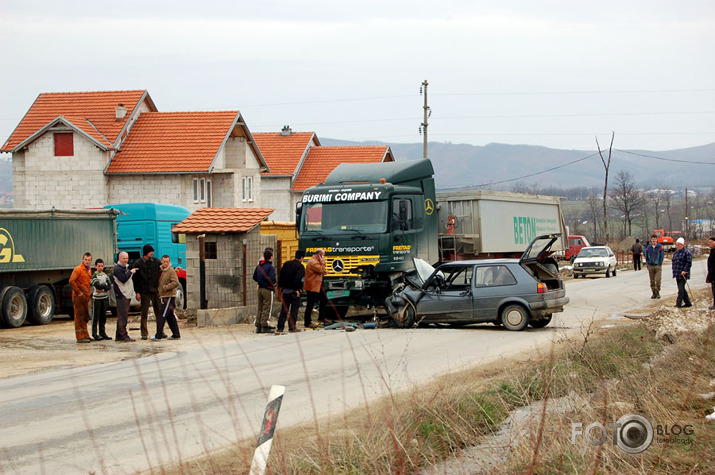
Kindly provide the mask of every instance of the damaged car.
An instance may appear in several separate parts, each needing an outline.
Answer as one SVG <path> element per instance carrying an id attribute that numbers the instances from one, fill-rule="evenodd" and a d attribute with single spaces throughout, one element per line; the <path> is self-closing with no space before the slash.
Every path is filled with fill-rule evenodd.
<path id="1" fill-rule="evenodd" d="M 542 328 L 550 323 L 553 313 L 561 312 L 570 299 L 566 295 L 563 281 L 559 276 L 557 261 L 550 256 L 552 244 L 560 237 L 557 233 L 535 237 L 520 259 L 500 259 L 457 261 L 443 263 L 436 268 L 421 259 L 414 259 L 415 268 L 405 274 L 403 280 L 385 301 L 389 314 L 396 326 L 404 328 L 435 323 L 457 326 L 479 323 L 491 323 L 504 326 L 507 330 L 520 331 L 527 327 Z"/>

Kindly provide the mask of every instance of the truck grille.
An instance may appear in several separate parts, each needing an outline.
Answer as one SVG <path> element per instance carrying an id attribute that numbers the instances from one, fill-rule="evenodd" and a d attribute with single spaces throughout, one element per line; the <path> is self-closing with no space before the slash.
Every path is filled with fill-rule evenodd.
<path id="1" fill-rule="evenodd" d="M 326 276 L 327 278 L 334 277 L 341 277 L 352 276 L 359 277 L 360 273 L 357 269 L 370 265 L 377 265 L 380 260 L 379 255 L 353 255 L 349 256 L 327 256 L 327 267 L 328 273 Z"/>

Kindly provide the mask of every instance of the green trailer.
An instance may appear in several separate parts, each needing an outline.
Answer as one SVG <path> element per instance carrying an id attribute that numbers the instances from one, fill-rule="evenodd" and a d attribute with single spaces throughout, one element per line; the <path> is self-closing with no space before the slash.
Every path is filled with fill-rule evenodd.
<path id="1" fill-rule="evenodd" d="M 84 252 L 91 252 L 93 259 L 102 258 L 108 266 L 112 265 L 117 252 L 116 237 L 116 211 L 104 209 L 98 210 L 60 210 L 52 209 L 46 211 L 0 210 L 0 323 L 6 327 L 19 327 L 27 320 L 34 324 L 45 324 L 51 321 L 56 311 L 62 309 L 71 309 L 71 299 L 68 288 L 68 281 L 72 271 L 81 261 Z"/>

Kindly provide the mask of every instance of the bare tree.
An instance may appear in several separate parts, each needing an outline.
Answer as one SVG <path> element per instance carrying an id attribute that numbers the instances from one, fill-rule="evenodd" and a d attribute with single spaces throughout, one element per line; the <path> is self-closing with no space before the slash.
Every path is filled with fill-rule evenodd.
<path id="1" fill-rule="evenodd" d="M 596 141 L 599 155 L 603 164 L 605 171 L 605 175 L 603 195 L 603 220 L 604 226 L 603 226 L 606 244 L 608 244 L 610 239 L 608 228 L 607 199 L 608 182 L 609 170 L 611 162 L 613 141 L 616 133 L 612 132 L 611 142 L 608 151 L 608 160 L 604 159 L 597 136 Z"/>
<path id="2" fill-rule="evenodd" d="M 667 234 L 671 235 L 673 231 L 672 218 L 672 193 L 668 190 L 664 190 L 664 199 L 666 208 L 666 213 L 668 218 L 668 222 L 669 228 Z"/>
<path id="3" fill-rule="evenodd" d="M 598 208 L 601 208 L 601 200 L 595 195 L 590 195 L 587 201 L 589 206 L 590 214 L 590 220 L 593 224 L 593 233 L 592 240 L 595 242 L 599 241 L 599 235 L 598 224 L 602 217 L 601 212 Z"/>
<path id="4" fill-rule="evenodd" d="M 632 236 L 632 225 L 634 214 L 641 206 L 643 199 L 641 191 L 636 187 L 635 180 L 632 174 L 621 169 L 616 176 L 614 190 L 612 196 L 614 203 L 614 207 L 623 214 L 624 234 L 628 236 Z"/>

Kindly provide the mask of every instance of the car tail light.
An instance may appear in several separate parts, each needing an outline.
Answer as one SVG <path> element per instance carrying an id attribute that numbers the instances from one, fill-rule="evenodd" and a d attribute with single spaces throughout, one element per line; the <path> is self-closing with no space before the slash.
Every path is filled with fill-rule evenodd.
<path id="1" fill-rule="evenodd" d="M 538 294 L 547 293 L 547 289 L 548 291 L 546 284 L 542 282 L 539 282 L 537 285 L 537 292 Z"/>

